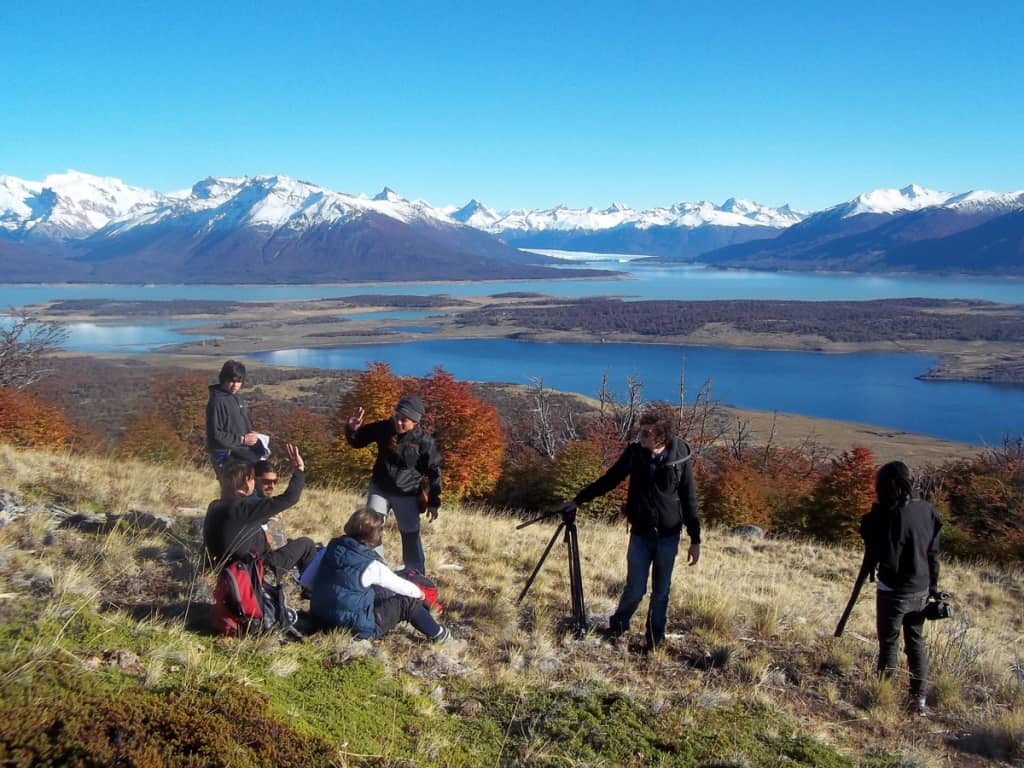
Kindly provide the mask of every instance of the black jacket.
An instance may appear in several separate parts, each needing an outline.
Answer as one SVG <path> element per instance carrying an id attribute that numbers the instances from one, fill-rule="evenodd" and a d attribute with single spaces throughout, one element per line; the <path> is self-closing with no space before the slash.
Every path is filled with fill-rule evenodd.
<path id="1" fill-rule="evenodd" d="M 439 507 L 441 502 L 441 457 L 433 437 L 418 425 L 405 434 L 398 435 L 394 423 L 390 418 L 363 425 L 356 430 L 351 430 L 346 424 L 346 439 L 353 448 L 361 448 L 375 442 L 378 449 L 377 458 L 372 471 L 372 481 L 385 495 L 417 495 L 420 489 L 421 477 L 429 478 L 428 507 Z M 397 437 L 397 443 L 392 447 L 392 437 Z"/>
<path id="2" fill-rule="evenodd" d="M 581 490 L 573 500 L 578 504 L 583 504 L 612 490 L 628 477 L 629 483 L 625 513 L 633 532 L 645 536 L 670 536 L 678 534 L 684 524 L 692 543 L 700 544 L 700 525 L 695 484 L 692 473 L 690 448 L 684 440 L 674 438 L 669 441 L 663 454 L 655 457 L 638 443 L 631 443 L 603 476 Z"/>
<path id="3" fill-rule="evenodd" d="M 242 446 L 244 435 L 252 430 L 251 422 L 242 400 L 236 395 L 228 393 L 219 385 L 210 385 L 208 402 L 206 408 L 206 442 L 207 452 L 236 448 Z"/>
<path id="4" fill-rule="evenodd" d="M 258 497 L 254 496 L 215 500 L 209 505 L 204 523 L 203 536 L 205 549 L 211 565 L 219 566 L 234 557 L 240 557 L 254 551 L 263 556 L 270 550 L 265 533 L 261 526 L 275 515 L 289 508 L 299 501 L 304 485 L 304 472 L 295 469 L 285 493 L 272 497 Z"/>
<path id="5" fill-rule="evenodd" d="M 937 589 L 939 573 L 939 534 L 942 521 L 932 505 L 922 499 L 915 499 L 898 509 L 885 509 L 876 503 L 862 519 L 860 532 L 865 544 L 866 556 L 878 566 L 878 580 L 898 594 L 913 594 Z"/>

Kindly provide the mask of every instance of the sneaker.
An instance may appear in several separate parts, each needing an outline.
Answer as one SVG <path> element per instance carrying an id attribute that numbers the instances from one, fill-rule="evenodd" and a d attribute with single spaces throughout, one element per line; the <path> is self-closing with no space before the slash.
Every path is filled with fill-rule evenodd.
<path id="1" fill-rule="evenodd" d="M 907 709 L 912 714 L 920 716 L 926 716 L 928 713 L 926 697 L 922 695 L 911 695 L 907 703 Z"/>
<path id="2" fill-rule="evenodd" d="M 445 627 L 442 625 L 437 634 L 430 638 L 430 642 L 437 644 L 443 644 L 447 642 L 451 639 L 451 632 Z"/>

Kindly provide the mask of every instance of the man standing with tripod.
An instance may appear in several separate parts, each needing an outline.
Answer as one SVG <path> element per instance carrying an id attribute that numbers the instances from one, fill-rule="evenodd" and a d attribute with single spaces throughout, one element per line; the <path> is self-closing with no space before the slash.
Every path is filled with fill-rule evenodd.
<path id="1" fill-rule="evenodd" d="M 627 579 L 617 609 L 610 618 L 606 635 L 614 640 L 628 631 L 631 619 L 647 590 L 648 574 L 653 571 L 653 583 L 645 633 L 647 651 L 655 650 L 664 644 L 671 580 L 682 529 L 685 524 L 690 541 L 687 557 L 689 565 L 696 565 L 700 556 L 700 523 L 691 464 L 692 451 L 683 439 L 672 437 L 670 419 L 647 413 L 640 419 L 639 442 L 629 444 L 618 459 L 604 475 L 577 493 L 573 500 L 564 502 L 559 511 L 574 511 L 576 507 L 607 493 L 629 477 L 629 485 L 625 513 L 630 526 L 630 536 L 627 552 Z"/>

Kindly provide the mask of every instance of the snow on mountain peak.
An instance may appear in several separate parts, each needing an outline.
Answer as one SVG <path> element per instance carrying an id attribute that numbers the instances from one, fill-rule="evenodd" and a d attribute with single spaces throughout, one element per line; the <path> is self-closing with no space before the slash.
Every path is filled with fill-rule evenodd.
<path id="1" fill-rule="evenodd" d="M 478 229 L 486 229 L 500 218 L 499 214 L 474 198 L 465 205 L 448 214 L 452 220 L 459 222 Z"/>
<path id="2" fill-rule="evenodd" d="M 386 185 L 372 200 L 378 201 L 397 202 L 403 199 L 399 194 Z"/>
<path id="3" fill-rule="evenodd" d="M 886 188 L 873 190 L 862 194 L 850 202 L 837 207 L 843 209 L 843 217 L 847 218 L 865 213 L 886 214 L 914 211 L 947 203 L 954 195 L 950 193 L 927 189 L 914 183 L 901 189 Z"/>
<path id="4" fill-rule="evenodd" d="M 96 176 L 69 169 L 66 173 L 49 175 L 41 182 L 24 181 L 7 175 L 0 180 L 0 226 L 9 232 L 21 235 L 37 234 L 50 237 L 81 237 L 101 228 L 114 219 L 153 205 L 162 198 L 157 192 L 128 185 L 116 178 Z"/>

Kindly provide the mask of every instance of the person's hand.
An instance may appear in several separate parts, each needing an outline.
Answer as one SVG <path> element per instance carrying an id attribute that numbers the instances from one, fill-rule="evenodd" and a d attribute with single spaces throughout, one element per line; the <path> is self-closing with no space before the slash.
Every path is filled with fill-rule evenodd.
<path id="1" fill-rule="evenodd" d="M 435 521 L 438 517 L 439 513 L 439 508 L 435 506 L 428 506 L 425 513 L 429 521 L 431 522 Z"/>
<path id="2" fill-rule="evenodd" d="M 286 443 L 284 447 L 285 455 L 286 460 L 298 471 L 304 471 L 304 462 L 298 449 L 294 444 Z"/>
<path id="3" fill-rule="evenodd" d="M 691 543 L 688 550 L 687 559 L 688 565 L 694 566 L 698 563 L 700 556 L 700 543 Z"/>
<path id="4" fill-rule="evenodd" d="M 365 413 L 364 409 L 360 406 L 358 406 L 348 420 L 347 423 L 348 428 L 353 431 L 358 429 L 361 426 Z"/>
<path id="5" fill-rule="evenodd" d="M 567 513 L 572 513 L 577 510 L 578 506 L 573 500 L 565 500 L 559 507 L 557 511 L 564 514 Z"/>
<path id="6" fill-rule="evenodd" d="M 251 446 L 255 445 L 258 441 L 258 433 L 254 432 L 249 432 L 242 436 L 242 441 L 243 445 L 247 446 Z"/>

